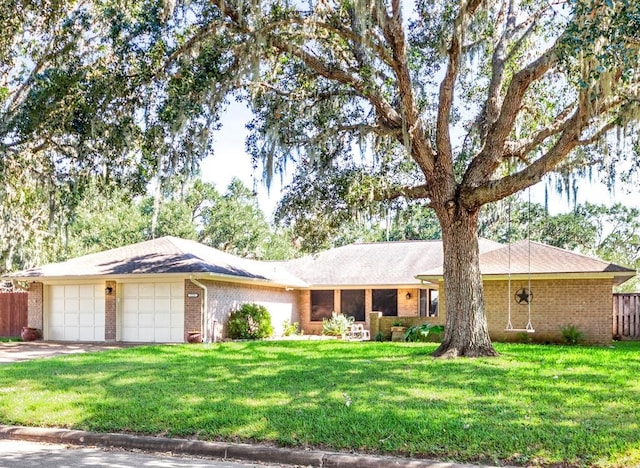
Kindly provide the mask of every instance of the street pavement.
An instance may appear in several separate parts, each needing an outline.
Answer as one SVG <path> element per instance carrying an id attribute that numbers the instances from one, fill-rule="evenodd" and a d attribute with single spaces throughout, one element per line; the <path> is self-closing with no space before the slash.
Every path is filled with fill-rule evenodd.
<path id="1" fill-rule="evenodd" d="M 220 460 L 214 460 L 164 454 L 151 454 L 138 451 L 109 450 L 92 447 L 82 447 L 59 444 L 52 444 L 18 440 L 0 440 L 0 468 L 55 468 L 78 467 L 82 468 L 95 467 L 126 468 L 142 467 L 165 468 L 191 467 L 196 468 L 204 467 L 225 468 L 279 468 L 285 465 L 271 465 L 252 463 L 244 463 Z"/>

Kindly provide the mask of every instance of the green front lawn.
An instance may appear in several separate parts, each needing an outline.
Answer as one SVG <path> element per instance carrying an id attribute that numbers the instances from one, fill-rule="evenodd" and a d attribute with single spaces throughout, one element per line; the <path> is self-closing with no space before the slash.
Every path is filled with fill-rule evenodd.
<path id="1" fill-rule="evenodd" d="M 451 459 L 458 461 L 521 464 L 567 464 L 579 466 L 640 466 L 640 343 L 617 343 L 611 348 L 600 348 L 497 344 L 500 358 L 467 360 L 435 360 L 429 356 L 435 344 L 267 341 L 263 342 L 238 342 L 208 345 L 147 346 L 0 366 L 0 421 L 5 424 L 64 427 L 96 431 L 121 431 L 212 440 L 263 441 L 294 447 L 315 447 Z"/>

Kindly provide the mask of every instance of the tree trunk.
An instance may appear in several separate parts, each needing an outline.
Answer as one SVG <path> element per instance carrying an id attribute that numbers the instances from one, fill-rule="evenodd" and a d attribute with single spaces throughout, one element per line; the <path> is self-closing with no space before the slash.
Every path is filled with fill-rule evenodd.
<path id="1" fill-rule="evenodd" d="M 445 306 L 446 306 L 446 323 L 444 341 L 434 353 L 435 357 L 463 357 L 498 356 L 489 337 L 485 312 L 483 288 L 479 265 L 479 253 L 477 229 L 477 212 L 470 213 L 463 209 L 457 209 L 455 214 L 450 214 L 441 220 L 444 255 L 443 260 Z"/>

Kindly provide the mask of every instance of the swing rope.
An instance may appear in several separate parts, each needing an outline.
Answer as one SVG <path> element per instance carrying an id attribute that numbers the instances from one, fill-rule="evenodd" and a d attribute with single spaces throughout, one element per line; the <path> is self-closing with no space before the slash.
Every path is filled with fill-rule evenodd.
<path id="1" fill-rule="evenodd" d="M 534 328 L 531 321 L 531 304 L 532 300 L 531 287 L 531 223 L 531 190 L 529 186 L 528 191 L 527 221 L 527 232 L 528 254 L 528 298 L 527 302 L 528 312 L 528 320 L 527 324 L 525 328 L 527 332 L 535 332 Z"/>
<path id="2" fill-rule="evenodd" d="M 506 331 L 513 330 L 513 326 L 511 320 L 511 200 L 510 200 L 507 207 L 508 221 L 507 231 L 508 251 L 508 322 L 506 327 Z"/>
<path id="3" fill-rule="evenodd" d="M 507 208 L 508 214 L 508 226 L 507 230 L 508 250 L 508 319 L 505 331 L 512 332 L 521 332 L 534 333 L 535 331 L 531 319 L 531 304 L 532 300 L 531 287 L 531 249 L 530 230 L 531 214 L 530 210 L 531 204 L 531 197 L 530 188 L 528 188 L 527 226 L 528 260 L 527 302 L 528 312 L 528 320 L 524 329 L 517 329 L 513 327 L 511 319 L 511 233 L 511 202 L 510 200 Z"/>

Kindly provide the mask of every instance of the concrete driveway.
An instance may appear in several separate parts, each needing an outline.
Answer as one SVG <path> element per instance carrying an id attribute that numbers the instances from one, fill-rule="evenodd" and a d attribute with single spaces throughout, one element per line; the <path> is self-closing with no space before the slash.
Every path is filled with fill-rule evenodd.
<path id="1" fill-rule="evenodd" d="M 0 364 L 4 364 L 35 359 L 46 358 L 60 355 L 93 352 L 135 346 L 135 344 L 109 343 L 90 343 L 54 342 L 34 341 L 32 342 L 0 342 Z"/>

